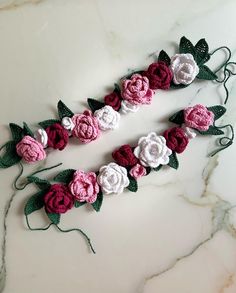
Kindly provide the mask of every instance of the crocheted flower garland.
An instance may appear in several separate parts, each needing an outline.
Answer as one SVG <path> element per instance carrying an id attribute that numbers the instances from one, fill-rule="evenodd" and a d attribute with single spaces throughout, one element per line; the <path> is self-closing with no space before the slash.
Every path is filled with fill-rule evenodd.
<path id="1" fill-rule="evenodd" d="M 124 145 L 116 149 L 112 154 L 114 161 L 101 167 L 98 171 L 94 171 L 86 172 L 82 170 L 69 169 L 62 171 L 53 178 L 55 183 L 51 184 L 48 180 L 40 179 L 34 176 L 27 177 L 28 183 L 35 183 L 40 191 L 30 197 L 26 203 L 24 211 L 28 226 L 31 230 L 35 230 L 29 224 L 28 216 L 35 211 L 43 207 L 50 221 L 50 225 L 55 225 L 60 230 L 59 226 L 61 215 L 65 213 L 74 207 L 77 208 L 85 204 L 91 204 L 95 211 L 99 211 L 102 205 L 104 196 L 111 194 L 117 194 L 121 193 L 126 189 L 133 192 L 138 191 L 138 185 L 137 180 L 141 177 L 148 175 L 152 171 L 158 171 L 166 165 L 177 170 L 179 165 L 177 154 L 184 152 L 190 140 L 197 135 L 219 135 L 224 134 L 221 127 L 215 125 L 215 121 L 225 114 L 226 109 L 220 105 L 208 107 L 199 104 L 192 107 L 188 107 L 179 111 L 170 117 L 171 122 L 178 124 L 178 126 L 167 129 L 162 135 L 152 132 L 145 136 L 141 137 L 135 146 L 128 145 Z"/>
<path id="2" fill-rule="evenodd" d="M 59 119 L 50 119 L 45 121 L 39 122 L 40 128 L 34 134 L 25 122 L 22 127 L 13 123 L 9 124 L 12 135 L 12 140 L 7 142 L 1 149 L 5 149 L 4 153 L 0 158 L 0 168 L 7 168 L 18 163 L 23 159 L 27 163 L 33 163 L 39 161 L 44 160 L 46 156 L 45 148 L 50 148 L 62 150 L 68 145 L 69 137 L 76 137 L 83 143 L 88 143 L 97 139 L 102 131 L 112 130 L 117 128 L 120 120 L 120 112 L 124 114 L 137 111 L 141 105 L 150 104 L 155 90 L 161 89 L 166 90 L 172 87 L 176 89 L 185 87 L 191 84 L 196 78 L 206 80 L 217 80 L 217 75 L 208 68 L 205 64 L 210 58 L 209 48 L 207 42 L 203 39 L 199 40 L 195 46 L 186 38 L 182 37 L 179 44 L 179 53 L 170 58 L 165 51 L 161 51 L 156 61 L 150 65 L 147 69 L 133 73 L 121 79 L 120 86 L 116 83 L 113 92 L 105 96 L 103 102 L 92 99 L 88 99 L 88 104 L 91 110 L 86 109 L 83 113 L 75 114 L 60 100 L 57 106 Z M 228 65 L 229 57 L 225 66 Z"/>

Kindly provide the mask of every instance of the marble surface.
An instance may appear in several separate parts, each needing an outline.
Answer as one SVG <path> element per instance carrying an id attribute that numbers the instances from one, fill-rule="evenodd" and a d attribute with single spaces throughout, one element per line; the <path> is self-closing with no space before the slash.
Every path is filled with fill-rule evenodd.
<path id="1" fill-rule="evenodd" d="M 114 293 L 232 293 L 236 292 L 236 185 L 235 177 L 236 160 L 236 144 L 213 158 L 206 157 L 214 147 L 215 138 L 202 137 L 193 140 L 185 153 L 179 157 L 180 167 L 178 171 L 168 169 L 141 179 L 138 194 L 126 192 L 121 195 L 107 197 L 99 214 L 84 207 L 72 211 L 63 217 L 62 227 L 78 226 L 88 233 L 97 251 L 96 255 L 90 254 L 83 239 L 76 233 L 64 235 L 53 229 L 43 232 L 30 232 L 26 227 L 23 212 L 24 202 L 35 190 L 34 186 L 16 193 L 7 217 L 6 262 L 7 271 L 4 293 L 49 293 L 53 292 Z M 149 0 L 145 1 L 73 0 L 0 0 L 0 7 L 0 134 L 0 144 L 9 138 L 7 123 L 27 121 L 33 127 L 36 122 L 53 116 L 58 99 L 62 98 L 75 112 L 83 111 L 87 97 L 103 97 L 113 83 L 130 69 L 142 67 L 151 62 L 150 54 L 163 48 L 173 53 L 180 37 L 184 35 L 195 42 L 202 37 L 206 38 L 212 49 L 224 45 L 236 49 L 235 0 L 198 0 Z M 136 114 L 123 117 L 118 131 L 107 133 L 95 142 L 88 145 L 70 145 L 63 153 L 53 152 L 41 166 L 62 162 L 63 166 L 57 169 L 81 167 L 86 170 L 97 168 L 111 160 L 110 153 L 115 147 L 124 143 L 134 142 L 141 136 L 152 130 L 160 132 L 168 126 L 167 119 L 170 114 L 187 105 L 200 102 L 209 105 L 223 103 L 223 89 L 211 82 L 198 82 L 183 90 L 167 92 L 158 91 L 151 107 L 144 107 Z M 3 231 L 3 214 L 7 203 L 13 192 L 11 187 L 12 181 L 19 171 L 16 166 L 5 170 L 0 170 L 0 197 L 1 231 Z M 231 96 L 224 122 L 236 123 L 235 80 L 229 84 Z M 45 220 L 39 212 L 31 218 L 34 226 L 44 226 Z M 211 63 L 214 68 L 223 60 L 224 56 L 219 53 Z M 37 166 L 27 166 L 24 174 L 29 174 Z M 0 284 L 3 288 L 4 278 L 2 274 Z M 57 171 L 50 171 L 47 176 L 52 176 Z"/>

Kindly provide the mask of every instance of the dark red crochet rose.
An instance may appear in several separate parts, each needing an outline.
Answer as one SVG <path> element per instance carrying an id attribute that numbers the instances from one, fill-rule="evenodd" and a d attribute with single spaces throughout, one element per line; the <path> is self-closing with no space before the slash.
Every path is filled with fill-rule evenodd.
<path id="1" fill-rule="evenodd" d="M 69 138 L 69 135 L 67 130 L 58 123 L 56 123 L 46 128 L 46 132 L 48 136 L 48 146 L 53 148 L 56 149 L 63 150 L 66 146 L 68 142 Z"/>
<path id="2" fill-rule="evenodd" d="M 169 67 L 167 66 L 165 62 L 160 61 L 158 62 L 157 62 L 150 64 L 147 70 L 147 71 L 144 72 L 144 74 L 149 80 L 150 88 L 154 90 L 159 89 L 169 89 L 171 81 L 173 76 L 171 71 Z"/>
<path id="3" fill-rule="evenodd" d="M 44 198 L 45 208 L 46 212 L 50 213 L 54 213 L 61 214 L 66 212 L 73 207 L 74 202 L 74 198 L 67 187 L 67 186 L 60 184 L 55 184 L 50 187 L 49 191 L 45 194 Z"/>
<path id="4" fill-rule="evenodd" d="M 112 154 L 112 156 L 117 163 L 118 164 L 121 166 L 126 167 L 130 166 L 134 166 L 138 161 L 138 160 L 134 155 L 132 149 L 130 145 L 124 145 L 119 148 L 120 149 L 115 150 Z"/>
<path id="5" fill-rule="evenodd" d="M 184 131 L 182 128 L 178 127 L 173 127 L 175 128 L 168 129 L 164 132 L 163 136 L 165 137 L 167 146 L 169 148 L 177 153 L 182 153 L 185 149 L 188 144 L 189 141 L 187 136 L 186 136 Z"/>
<path id="6" fill-rule="evenodd" d="M 105 96 L 104 99 L 105 104 L 110 106 L 116 111 L 118 111 L 120 109 L 121 105 L 121 98 L 119 94 L 115 91 Z"/>

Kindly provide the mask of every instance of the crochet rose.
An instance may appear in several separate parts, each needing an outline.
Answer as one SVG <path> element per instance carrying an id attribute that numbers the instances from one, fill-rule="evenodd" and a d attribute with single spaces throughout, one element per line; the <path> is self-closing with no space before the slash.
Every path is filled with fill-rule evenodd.
<path id="1" fill-rule="evenodd" d="M 35 139 L 45 148 L 47 147 L 48 137 L 46 131 L 43 129 L 41 128 L 37 130 L 35 134 Z"/>
<path id="2" fill-rule="evenodd" d="M 121 105 L 121 111 L 123 114 L 134 113 L 138 111 L 139 110 L 139 106 L 137 105 L 132 104 L 125 100 L 122 100 Z"/>
<path id="3" fill-rule="evenodd" d="M 100 132 L 98 124 L 98 120 L 93 115 L 91 111 L 87 110 L 86 110 L 81 114 L 77 114 L 72 117 L 72 122 L 74 123 L 75 127 L 73 128 L 72 135 L 78 138 L 79 138 L 80 141 L 84 143 L 88 143 L 98 138 L 100 134 Z"/>
<path id="4" fill-rule="evenodd" d="M 207 131 L 209 128 L 209 126 L 213 125 L 214 121 L 214 113 L 210 111 L 204 106 L 200 104 L 197 104 L 196 106 L 190 107 L 184 109 L 184 116 L 185 124 L 188 128 L 189 127 L 202 131 Z"/>
<path id="5" fill-rule="evenodd" d="M 131 168 L 129 172 L 129 173 L 133 178 L 137 179 L 141 177 L 146 175 L 147 174 L 146 170 L 142 165 L 138 164 L 137 164 Z"/>
<path id="6" fill-rule="evenodd" d="M 123 167 L 122 167 L 115 163 L 111 163 L 109 164 L 104 166 L 100 168 L 99 173 L 97 180 L 99 185 L 100 185 L 103 192 L 103 193 L 107 194 L 114 193 L 122 193 L 125 187 L 129 186 L 129 180 L 127 174 L 127 170 Z"/>
<path id="7" fill-rule="evenodd" d="M 74 198 L 67 187 L 65 185 L 59 184 L 55 184 L 50 187 L 50 188 L 46 194 L 45 193 L 44 199 L 45 209 L 47 213 L 52 213 L 61 214 L 66 212 L 73 207 L 74 202 Z"/>
<path id="8" fill-rule="evenodd" d="M 158 62 L 152 63 L 144 74 L 149 80 L 150 88 L 154 90 L 159 89 L 169 89 L 171 81 L 173 76 L 172 72 L 165 62 L 160 61 Z"/>
<path id="9" fill-rule="evenodd" d="M 187 85 L 191 83 L 199 73 L 199 68 L 192 55 L 188 53 L 189 54 L 175 54 L 171 59 L 170 69 L 172 70 L 173 76 L 173 82 L 176 84 L 182 84 Z"/>
<path id="10" fill-rule="evenodd" d="M 145 137 L 141 137 L 138 142 L 138 146 L 135 148 L 134 152 L 135 156 L 139 159 L 141 164 L 146 167 L 150 167 L 155 168 L 159 166 L 160 165 L 167 165 L 169 162 L 169 156 L 170 156 L 172 152 L 166 145 L 166 141 L 164 137 L 162 136 L 158 136 L 156 133 L 152 132 Z"/>
<path id="11" fill-rule="evenodd" d="M 24 136 L 22 140 L 16 145 L 16 150 L 18 155 L 24 159 L 27 163 L 32 163 L 38 161 L 44 160 L 46 158 L 46 154 L 43 147 L 41 143 L 37 142 L 35 139 L 30 136 Z"/>
<path id="12" fill-rule="evenodd" d="M 170 129 L 168 129 L 166 130 L 163 135 L 164 136 L 166 140 L 166 144 L 168 148 L 169 148 L 177 153 L 182 153 L 185 149 L 188 144 L 189 141 L 183 129 L 179 127 L 174 127 Z"/>
<path id="13" fill-rule="evenodd" d="M 56 123 L 46 128 L 46 132 L 48 136 L 48 146 L 53 148 L 56 149 L 63 150 L 66 146 L 68 142 L 69 138 L 68 131 L 62 126 L 58 123 Z"/>
<path id="14" fill-rule="evenodd" d="M 97 183 L 97 180 L 96 175 L 94 172 L 90 172 L 86 173 L 83 171 L 77 170 L 74 174 L 73 180 L 69 183 L 69 188 L 71 192 L 79 202 L 84 202 L 93 203 L 96 201 L 98 192 L 99 192 L 99 187 Z"/>
<path id="15" fill-rule="evenodd" d="M 97 118 L 99 127 L 100 129 L 105 131 L 107 130 L 119 128 L 118 127 L 120 119 L 120 114 L 116 111 L 110 106 L 107 105 L 100 109 L 96 111 L 95 110 L 94 116 Z"/>
<path id="16" fill-rule="evenodd" d="M 182 126 L 181 126 L 183 130 L 184 131 L 186 136 L 190 139 L 192 139 L 196 137 L 197 133 L 198 132 L 194 129 L 186 126 L 186 124 L 182 124 Z"/>
<path id="17" fill-rule="evenodd" d="M 124 167 L 133 166 L 138 162 L 138 160 L 134 155 L 132 149 L 130 145 L 123 145 L 112 153 L 112 156 L 116 163 Z"/>
<path id="18" fill-rule="evenodd" d="M 73 130 L 75 126 L 71 118 L 69 117 L 63 117 L 62 122 L 61 120 L 61 124 L 66 130 L 71 131 Z"/>
<path id="19" fill-rule="evenodd" d="M 113 92 L 105 96 L 104 99 L 105 104 L 111 106 L 115 111 L 119 111 L 119 110 L 121 106 L 121 97 L 119 95 L 116 91 Z"/>
<path id="20" fill-rule="evenodd" d="M 148 78 L 139 74 L 133 74 L 130 79 L 127 79 L 122 82 L 122 89 L 121 94 L 124 100 L 126 100 L 131 104 L 135 105 L 146 104 L 150 104 L 152 99 L 153 92 L 150 88 L 149 86 L 149 82 Z"/>

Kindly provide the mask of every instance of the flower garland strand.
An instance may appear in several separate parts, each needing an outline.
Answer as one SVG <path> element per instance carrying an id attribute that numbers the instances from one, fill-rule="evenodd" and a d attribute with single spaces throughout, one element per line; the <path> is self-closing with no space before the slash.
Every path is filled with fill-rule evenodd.
<path id="1" fill-rule="evenodd" d="M 0 148 L 5 150 L 4 154 L 0 157 L 0 168 L 7 168 L 18 163 L 23 159 L 27 163 L 33 163 L 46 159 L 46 148 L 62 150 L 67 146 L 70 137 L 74 137 L 83 143 L 88 143 L 97 139 L 100 135 L 102 131 L 112 130 L 118 128 L 120 117 L 120 113 L 126 114 L 138 111 L 140 106 L 150 104 L 155 91 L 160 89 L 167 90 L 170 88 L 177 89 L 183 88 L 191 84 L 195 79 L 212 80 L 223 84 L 226 92 L 226 103 L 229 95 L 226 84 L 230 77 L 236 74 L 228 68 L 236 63 L 231 61 L 231 52 L 229 48 L 224 46 L 216 49 L 211 53 L 209 53 L 209 47 L 205 39 L 200 39 L 195 46 L 186 38 L 182 37 L 179 44 L 179 52 L 170 58 L 164 50 L 161 51 L 156 61 L 149 65 L 146 70 L 137 71 L 122 78 L 120 84 L 115 84 L 114 91 L 104 97 L 104 101 L 100 101 L 93 99 L 88 99 L 88 104 L 90 108 L 79 114 L 75 114 L 61 101 L 59 101 L 57 107 L 59 119 L 50 119 L 39 122 L 40 128 L 34 134 L 24 121 L 23 127 L 13 123 L 9 123 L 12 139 Z M 228 51 L 228 56 L 225 62 L 214 72 L 205 65 L 215 53 L 222 49 Z M 216 75 L 222 69 L 224 76 L 222 80 Z"/>
<path id="2" fill-rule="evenodd" d="M 24 211 L 27 224 L 30 230 L 46 230 L 52 225 L 56 226 L 58 230 L 63 232 L 78 231 L 84 236 L 93 252 L 95 252 L 88 237 L 82 230 L 76 229 L 62 230 L 59 226 L 61 215 L 66 213 L 74 207 L 78 208 L 86 204 L 90 204 L 96 212 L 100 211 L 103 202 L 104 196 L 111 194 L 117 194 L 121 193 L 126 189 L 135 193 L 138 189 L 138 179 L 149 174 L 152 171 L 159 171 L 162 167 L 167 165 L 172 168 L 178 169 L 179 165 L 177 154 L 183 153 L 189 143 L 189 141 L 198 135 L 214 135 L 216 136 L 224 134 L 222 129 L 229 126 L 232 131 L 232 138 L 227 138 L 231 145 L 234 137 L 232 125 L 216 126 L 216 121 L 225 114 L 226 110 L 223 106 L 218 105 L 211 107 L 206 107 L 200 104 L 198 104 L 192 107 L 188 107 L 173 114 L 169 120 L 178 125 L 164 131 L 162 135 L 152 132 L 147 135 L 140 138 L 137 144 L 133 146 L 126 144 L 113 151 L 112 156 L 115 161 L 101 167 L 97 172 L 86 172 L 82 170 L 68 169 L 62 171 L 54 177 L 53 181 L 57 183 L 50 184 L 50 181 L 33 176 L 27 176 L 27 183 L 33 183 L 38 187 L 40 191 L 30 197 L 26 203 Z M 28 216 L 39 209 L 43 209 L 48 217 L 50 222 L 46 228 L 31 228 Z M 225 140 L 225 137 L 220 138 Z"/>

